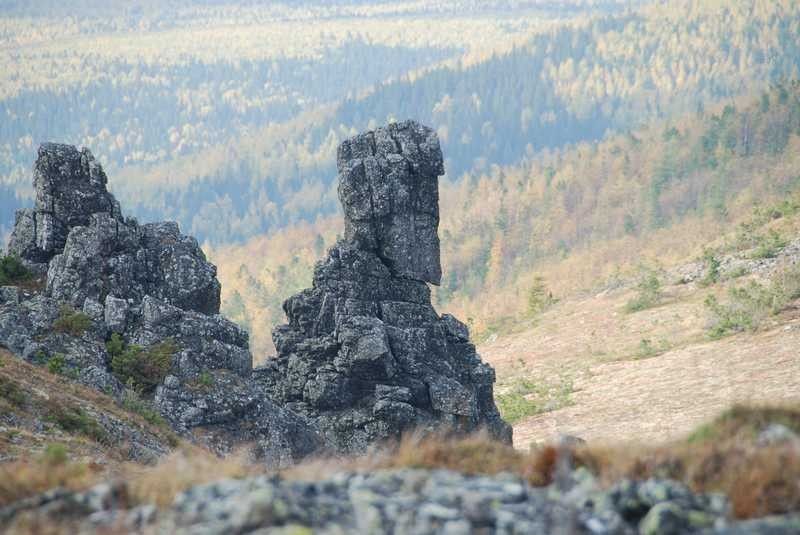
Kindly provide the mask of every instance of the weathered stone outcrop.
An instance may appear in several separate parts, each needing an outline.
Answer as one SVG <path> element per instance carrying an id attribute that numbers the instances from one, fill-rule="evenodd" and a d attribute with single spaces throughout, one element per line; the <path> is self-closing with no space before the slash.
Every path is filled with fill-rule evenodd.
<path id="1" fill-rule="evenodd" d="M 45 277 L 44 291 L 31 293 L 9 288 L 0 292 L 0 344 L 30 361 L 43 363 L 57 354 L 75 378 L 120 398 L 127 387 L 114 373 L 106 342 L 116 333 L 128 347 L 154 348 L 168 340 L 175 349 L 167 375 L 156 380 L 152 402 L 176 430 L 190 437 L 201 427 L 204 442 L 222 453 L 241 443 L 256 444 L 258 454 L 276 464 L 287 464 L 313 452 L 359 453 L 377 441 L 398 437 L 403 430 L 446 427 L 458 433 L 484 428 L 501 440 L 510 441 L 511 429 L 500 417 L 493 400 L 494 371 L 477 356 L 466 326 L 451 316 L 439 316 L 432 307 L 428 283 L 438 284 L 441 277 L 438 229 L 438 178 L 444 171 L 439 141 L 432 130 L 411 122 L 391 125 L 346 141 L 339 149 L 339 193 L 345 216 L 345 236 L 317 266 L 312 287 L 288 299 L 284 305 L 289 323 L 273 330 L 279 356 L 254 371 L 246 331 L 219 315 L 220 289 L 215 267 L 207 261 L 195 239 L 182 235 L 175 223 L 141 224 L 123 216 L 118 203 L 106 188 L 107 178 L 88 150 L 53 144 L 42 145 L 34 171 L 36 207 L 19 212 L 9 249 Z M 84 315 L 81 329 L 53 329 L 65 304 Z"/>
<path id="2" fill-rule="evenodd" d="M 45 287 L 38 293 L 8 287 L 0 291 L 0 344 L 29 361 L 43 363 L 57 356 L 76 380 L 120 398 L 127 387 L 111 371 L 111 357 L 104 343 L 116 332 L 126 344 L 147 348 L 169 340 L 175 347 L 168 376 L 156 390 L 154 404 L 175 429 L 189 436 L 200 427 L 207 443 L 219 451 L 227 451 L 237 444 L 254 443 L 263 457 L 283 465 L 320 448 L 321 441 L 301 418 L 271 402 L 260 384 L 251 380 L 252 362 L 247 333 L 219 314 L 220 288 L 215 266 L 208 262 L 195 239 L 181 234 L 176 223 L 139 224 L 135 219 L 123 217 L 118 203 L 106 189 L 107 177 L 88 150 L 55 144 L 42 145 L 34 170 L 35 208 L 19 211 L 8 249 L 44 277 Z M 54 328 L 64 305 L 82 314 L 89 323 L 76 330 Z"/>
<path id="3" fill-rule="evenodd" d="M 479 359 L 465 325 L 450 315 L 439 316 L 433 308 L 427 282 L 438 284 L 441 276 L 438 234 L 438 177 L 444 170 L 436 133 L 411 121 L 387 126 L 344 142 L 338 151 L 339 193 L 345 217 L 345 236 L 316 267 L 312 288 L 291 297 L 283 304 L 289 323 L 272 331 L 279 356 L 254 374 L 264 384 L 275 401 L 304 416 L 340 452 L 360 452 L 376 441 L 393 438 L 408 428 L 427 429 L 444 426 L 461 433 L 484 428 L 501 440 L 510 441 L 511 429 L 500 417 L 493 401 L 494 370 Z"/>
<path id="4" fill-rule="evenodd" d="M 92 214 L 104 213 L 116 219 L 121 219 L 120 205 L 106 189 L 107 177 L 88 149 L 78 151 L 74 146 L 46 143 L 40 147 L 34 169 L 35 208 L 17 211 L 16 222 L 9 244 L 9 251 L 32 264 L 46 264 L 55 255 L 63 250 L 70 230 L 74 227 L 88 224 Z"/>
<path id="5" fill-rule="evenodd" d="M 439 219 L 438 177 L 444 174 L 443 160 L 438 138 L 434 132 L 413 122 L 390 125 L 359 135 L 342 143 L 338 152 L 339 183 L 338 190 L 345 217 L 345 239 L 361 250 L 374 252 L 389 269 L 394 277 L 440 284 L 441 274 L 439 239 L 437 234 Z"/>

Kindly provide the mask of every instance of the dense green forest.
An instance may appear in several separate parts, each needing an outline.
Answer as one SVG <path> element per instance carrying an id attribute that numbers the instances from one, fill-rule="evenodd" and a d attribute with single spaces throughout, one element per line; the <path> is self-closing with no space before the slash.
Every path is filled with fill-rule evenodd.
<path id="1" fill-rule="evenodd" d="M 219 244 L 238 242 L 300 221 L 312 221 L 336 212 L 334 152 L 339 141 L 359 130 L 395 119 L 413 117 L 436 127 L 443 142 L 449 179 L 488 172 L 493 166 L 513 164 L 540 153 L 634 128 L 649 120 L 698 109 L 763 87 L 766 82 L 797 78 L 800 61 L 800 6 L 793 2 L 671 0 L 631 9 L 640 3 L 604 2 L 463 2 L 366 4 L 359 2 L 241 7 L 227 3 L 127 13 L 118 26 L 146 20 L 144 38 L 134 42 L 125 31 L 92 28 L 104 18 L 78 19 L 61 31 L 80 36 L 79 45 L 68 53 L 60 46 L 42 44 L 51 26 L 38 24 L 37 46 L 23 44 L 36 38 L 25 16 L 4 18 L 6 40 L 21 45 L 3 51 L 8 70 L 0 103 L 7 120 L 0 124 L 0 202 L 6 230 L 12 209 L 29 201 L 28 171 L 37 143 L 48 138 L 89 146 L 107 166 L 114 190 L 140 219 L 172 218 L 203 241 Z M 230 20 L 227 45 L 213 49 L 204 43 L 219 36 L 213 21 Z M 315 17 L 332 17 L 324 32 L 309 30 L 307 22 Z M 172 37 L 179 38 L 168 51 L 156 55 L 159 44 Z M 463 13 L 463 17 L 439 18 L 440 13 Z M 98 43 L 110 46 L 96 53 Z"/>

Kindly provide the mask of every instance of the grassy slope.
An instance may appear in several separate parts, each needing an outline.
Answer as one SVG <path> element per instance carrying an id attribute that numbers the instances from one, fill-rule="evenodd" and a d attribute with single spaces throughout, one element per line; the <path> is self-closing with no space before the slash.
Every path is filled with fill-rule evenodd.
<path id="1" fill-rule="evenodd" d="M 800 308 L 794 299 L 777 314 L 767 316 L 757 328 L 714 340 L 709 329 L 714 316 L 704 302 L 710 294 L 727 301 L 730 288 L 746 287 L 752 280 L 766 284 L 782 266 L 798 263 L 797 239 L 773 259 L 752 259 L 758 247 L 735 251 L 741 231 L 733 231 L 708 244 L 717 249 L 717 256 L 737 259 L 756 272 L 706 285 L 696 281 L 684 285 L 680 274 L 693 268 L 700 250 L 684 259 L 684 267 L 661 272 L 664 288 L 656 306 L 630 314 L 625 307 L 638 293 L 631 281 L 592 293 L 568 296 L 512 334 L 494 336 L 478 347 L 483 357 L 498 369 L 500 400 L 516 413 L 515 445 L 521 448 L 565 434 L 577 435 L 592 442 L 640 442 L 649 444 L 675 439 L 732 404 L 800 404 L 800 363 L 796 349 L 800 343 Z M 800 216 L 794 214 L 764 223 L 756 233 L 766 234 L 769 229 L 789 237 L 800 234 Z"/>
<path id="2" fill-rule="evenodd" d="M 166 428 L 150 424 L 141 417 L 124 410 L 110 397 L 49 372 L 44 368 L 31 365 L 0 349 L 0 507 L 12 500 L 60 485 L 80 487 L 117 473 L 131 457 L 131 444 L 125 440 L 125 433 L 136 432 L 166 450 L 176 443 L 174 435 Z M 116 430 L 122 430 L 122 437 L 115 436 Z M 49 467 L 45 470 L 41 469 L 42 462 Z"/>

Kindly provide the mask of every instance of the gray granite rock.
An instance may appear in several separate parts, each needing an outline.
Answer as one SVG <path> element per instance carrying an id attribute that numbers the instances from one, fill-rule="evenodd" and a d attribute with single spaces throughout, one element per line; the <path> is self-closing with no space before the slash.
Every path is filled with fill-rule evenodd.
<path id="1" fill-rule="evenodd" d="M 444 173 L 443 158 L 438 139 L 434 131 L 415 122 L 409 121 L 390 125 L 357 136 L 342 143 L 338 150 L 339 196 L 344 210 L 346 239 L 358 244 L 360 248 L 376 253 L 389 268 L 394 276 L 439 284 L 441 277 L 439 238 L 437 232 L 439 221 L 438 190 L 438 177 Z"/>
<path id="2" fill-rule="evenodd" d="M 346 235 L 315 268 L 313 287 L 291 297 L 283 304 L 289 324 L 275 328 L 272 335 L 279 355 L 253 373 L 278 405 L 292 406 L 319 430 L 337 452 L 357 453 L 382 440 L 397 438 L 403 431 L 414 428 L 424 431 L 443 428 L 466 433 L 485 427 L 496 438 L 510 443 L 511 429 L 500 417 L 493 399 L 494 371 L 478 357 L 466 326 L 451 315 L 440 317 L 433 308 L 427 283 L 438 283 L 440 275 L 437 177 L 443 173 L 441 152 L 434 132 L 410 121 L 363 134 L 343 143 L 339 151 L 339 193 L 345 215 Z"/>
<path id="3" fill-rule="evenodd" d="M 125 510 L 125 487 L 118 483 L 103 484 L 81 493 L 50 493 L 0 510 L 0 519 L 10 517 L 23 510 L 38 512 L 42 516 L 71 510 L 74 528 L 80 533 L 93 533 L 114 527 L 135 527 L 146 533 L 206 534 L 229 533 L 302 534 L 308 533 L 333 534 L 362 533 L 366 535 L 409 533 L 421 535 L 459 534 L 533 534 L 566 535 L 597 534 L 630 535 L 636 534 L 661 535 L 677 533 L 781 535 L 797 533 L 798 517 L 790 515 L 745 521 L 737 521 L 710 508 L 689 510 L 682 505 L 667 501 L 652 505 L 646 510 L 642 521 L 624 520 L 621 511 L 597 509 L 594 504 L 577 504 L 549 488 L 535 488 L 513 475 L 471 476 L 444 470 L 395 469 L 361 473 L 345 472 L 309 481 L 263 476 L 237 480 L 222 480 L 189 488 L 177 496 L 171 506 L 155 512 L 148 504 Z M 593 483 L 593 492 L 599 502 L 613 503 L 599 484 Z M 654 481 L 653 486 L 674 487 L 673 481 Z M 702 495 L 694 495 L 693 503 L 711 503 Z"/>
<path id="4" fill-rule="evenodd" d="M 34 171 L 35 207 L 31 210 L 24 210 L 18 213 L 14 230 L 11 236 L 8 251 L 31 263 L 46 263 L 64 247 L 70 230 L 74 227 L 88 224 L 92 214 L 105 213 L 114 218 L 122 218 L 119 204 L 106 189 L 107 177 L 88 149 L 78 150 L 72 146 L 45 142 L 39 149 Z"/>
<path id="5" fill-rule="evenodd" d="M 269 463 L 284 465 L 325 447 L 318 435 L 300 416 L 271 403 L 262 383 L 251 380 L 252 360 L 246 331 L 219 315 L 220 284 L 216 276 L 216 267 L 209 263 L 195 239 L 181 234 L 176 223 L 154 223 L 143 225 L 123 217 L 119 205 L 106 188 L 107 178 L 89 152 L 64 145 L 46 144 L 40 149 L 34 172 L 35 208 L 19 212 L 9 248 L 30 266 L 46 274 L 45 290 L 24 295 L 18 288 L 4 288 L 0 294 L 0 344 L 33 363 L 44 364 L 57 358 L 67 376 L 121 400 L 130 393 L 112 372 L 112 358 L 105 345 L 112 333 L 119 334 L 123 347 L 139 346 L 144 351 L 168 341 L 175 350 L 171 356 L 169 381 L 157 387 L 150 402 L 177 431 L 192 439 L 201 435 L 209 447 L 223 454 L 242 444 L 253 444 L 257 454 Z M 54 329 L 65 304 L 87 328 Z M 151 457 L 149 447 L 136 447 L 142 459 Z M 364 355 L 354 352 L 355 361 Z"/>
<path id="6" fill-rule="evenodd" d="M 129 306 L 126 300 L 117 298 L 109 294 L 106 296 L 104 310 L 104 320 L 109 329 L 113 332 L 122 333 L 126 330 Z"/>

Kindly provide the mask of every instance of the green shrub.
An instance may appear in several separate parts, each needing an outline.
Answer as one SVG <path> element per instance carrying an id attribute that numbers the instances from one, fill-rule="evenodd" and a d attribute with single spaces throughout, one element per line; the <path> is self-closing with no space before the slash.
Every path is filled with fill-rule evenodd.
<path id="1" fill-rule="evenodd" d="M 0 286 L 7 285 L 14 285 L 31 279 L 32 275 L 29 270 L 25 267 L 17 257 L 11 255 L 8 255 L 0 257 Z"/>
<path id="2" fill-rule="evenodd" d="M 780 251 L 787 246 L 788 241 L 784 238 L 776 231 L 774 229 L 770 229 L 766 235 L 759 238 L 757 242 L 757 245 L 751 256 L 752 258 L 757 259 L 773 258 L 777 256 Z"/>
<path id="3" fill-rule="evenodd" d="M 660 355 L 664 353 L 670 349 L 670 345 L 668 341 L 664 339 L 659 340 L 657 344 L 653 343 L 651 339 L 641 339 L 634 357 L 637 359 L 644 359 Z"/>
<path id="4" fill-rule="evenodd" d="M 794 266 L 777 271 L 771 281 L 766 285 L 751 281 L 748 285 L 730 289 L 727 301 L 722 303 L 713 295 L 706 298 L 705 304 L 711 314 L 711 324 L 709 330 L 709 334 L 712 338 L 717 339 L 737 332 L 757 330 L 765 319 L 782 311 L 792 301 L 800 297 L 800 266 Z"/>
<path id="5" fill-rule="evenodd" d="M 68 451 L 66 445 L 59 443 L 50 443 L 45 446 L 41 456 L 43 463 L 50 466 L 56 466 L 65 464 L 68 459 Z"/>
<path id="6" fill-rule="evenodd" d="M 709 286 L 717 283 L 720 279 L 720 269 L 721 263 L 712 250 L 708 249 L 704 251 L 703 258 L 705 266 L 705 272 L 702 279 L 700 281 L 700 286 Z"/>
<path id="7" fill-rule="evenodd" d="M 66 365 L 65 356 L 57 353 L 48 359 L 47 364 L 47 368 L 49 372 L 58 375 L 63 375 L 65 370 Z"/>
<path id="8" fill-rule="evenodd" d="M 125 348 L 125 341 L 119 333 L 112 333 L 110 340 L 106 342 L 106 347 L 107 351 L 112 358 L 121 355 Z"/>
<path id="9" fill-rule="evenodd" d="M 755 330 L 767 314 L 767 306 L 763 287 L 755 283 L 751 283 L 748 287 L 732 288 L 729 293 L 729 301 L 722 303 L 712 294 L 706 298 L 705 305 L 712 315 L 712 321 L 709 333 L 712 339 L 718 339 L 730 334 L 747 330 Z"/>
<path id="10" fill-rule="evenodd" d="M 211 388 L 214 384 L 214 377 L 209 371 L 205 371 L 200 374 L 197 380 L 197 384 L 201 387 L 205 389 Z"/>
<path id="11" fill-rule="evenodd" d="M 62 305 L 59 312 L 59 316 L 53 324 L 53 328 L 57 331 L 75 336 L 80 336 L 91 327 L 91 319 L 85 314 L 72 308 L 68 305 Z"/>
<path id="12" fill-rule="evenodd" d="M 4 399 L 13 406 L 20 407 L 24 405 L 26 400 L 26 397 L 24 393 L 19 387 L 17 383 L 6 377 L 0 375 L 0 398 Z"/>
<path id="13" fill-rule="evenodd" d="M 656 270 L 644 267 L 640 269 L 639 281 L 636 286 L 637 291 L 637 295 L 627 302 L 625 306 L 625 310 L 630 313 L 636 312 L 650 308 L 659 304 L 662 298 L 662 285 Z"/>
<path id="14" fill-rule="evenodd" d="M 539 413 L 539 407 L 537 403 L 527 398 L 523 393 L 517 391 L 513 391 L 505 394 L 500 394 L 496 396 L 496 402 L 501 415 L 506 422 L 512 424 Z"/>
<path id="15" fill-rule="evenodd" d="M 572 403 L 570 396 L 573 391 L 573 385 L 571 380 L 562 377 L 556 382 L 534 381 L 530 379 L 525 378 L 516 380 L 506 391 L 496 395 L 495 400 L 502 417 L 508 422 L 512 424 L 534 415 L 559 409 Z"/>
<path id="16" fill-rule="evenodd" d="M 177 350 L 176 344 L 171 340 L 165 340 L 146 349 L 136 345 L 127 346 L 115 356 L 112 356 L 112 372 L 124 383 L 130 383 L 137 389 L 147 392 L 152 391 L 168 374 L 172 361 L 172 357 Z"/>
<path id="17" fill-rule="evenodd" d="M 528 314 L 533 317 L 538 315 L 557 302 L 552 293 L 548 290 L 544 280 L 541 276 L 535 276 L 531 287 L 528 292 L 527 301 Z"/>
<path id="18" fill-rule="evenodd" d="M 60 375 L 77 381 L 79 374 L 77 369 L 68 365 L 64 354 L 56 353 L 48 359 L 47 358 L 46 364 L 48 371 L 56 375 Z"/>
<path id="19" fill-rule="evenodd" d="M 741 265 L 731 271 L 727 275 L 727 279 L 736 279 L 748 274 L 749 272 L 748 267 Z"/>
<path id="20" fill-rule="evenodd" d="M 55 424 L 60 428 L 65 431 L 72 434 L 81 434 L 97 442 L 104 444 L 109 444 L 109 439 L 108 434 L 102 426 L 82 409 L 78 407 L 70 406 L 63 406 L 52 402 L 48 407 L 47 419 Z"/>

